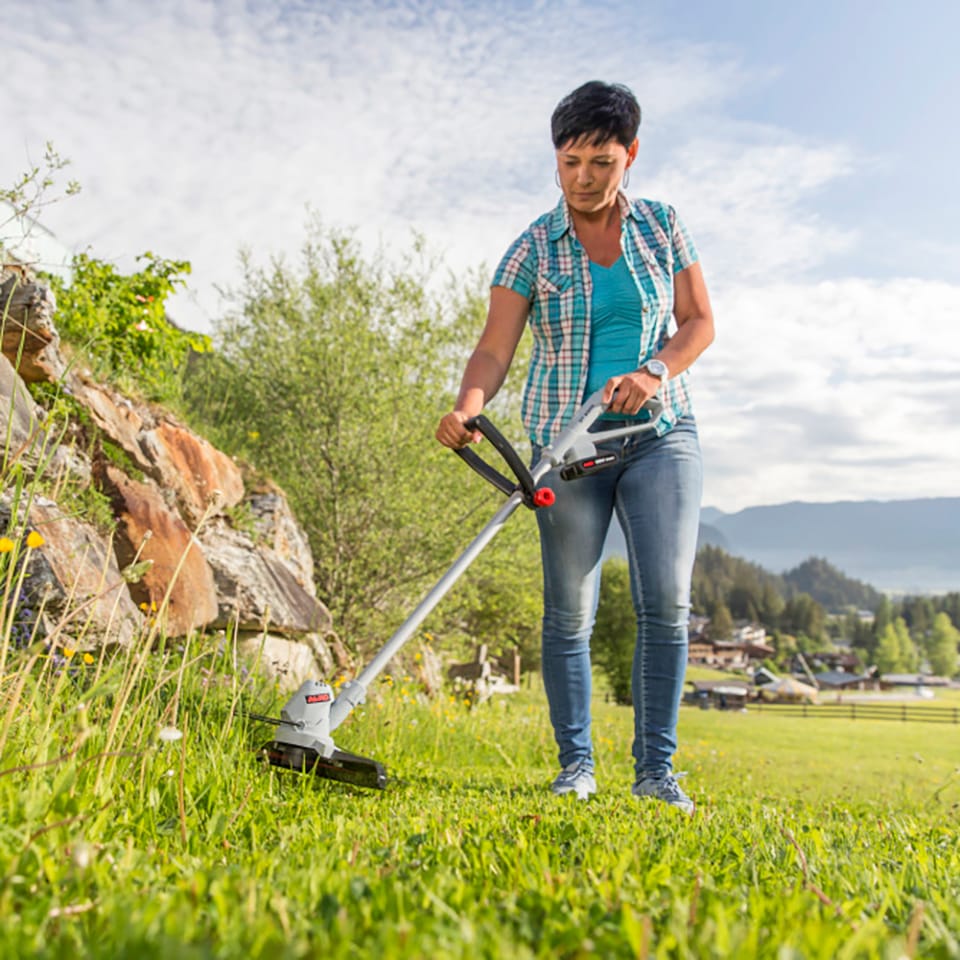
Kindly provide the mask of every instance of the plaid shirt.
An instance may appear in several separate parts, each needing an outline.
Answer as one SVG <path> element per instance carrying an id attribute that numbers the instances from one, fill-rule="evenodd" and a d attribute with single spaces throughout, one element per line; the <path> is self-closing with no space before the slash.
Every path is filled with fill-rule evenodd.
<path id="1" fill-rule="evenodd" d="M 534 221 L 508 250 L 496 270 L 491 285 L 509 288 L 528 298 L 531 304 L 529 320 L 534 340 L 530 366 L 522 404 L 522 419 L 533 443 L 545 446 L 570 420 L 583 398 L 588 375 L 592 288 L 588 256 L 576 237 L 566 201 L 562 197 L 556 208 Z M 656 201 L 628 199 L 621 191 L 619 198 L 621 217 L 621 248 L 642 303 L 642 335 L 637 367 L 659 351 L 665 343 L 673 309 L 673 275 L 699 259 L 692 241 L 672 207 Z M 659 391 L 665 407 L 655 427 L 658 436 L 668 432 L 680 417 L 691 412 L 687 371 L 669 380 Z"/>

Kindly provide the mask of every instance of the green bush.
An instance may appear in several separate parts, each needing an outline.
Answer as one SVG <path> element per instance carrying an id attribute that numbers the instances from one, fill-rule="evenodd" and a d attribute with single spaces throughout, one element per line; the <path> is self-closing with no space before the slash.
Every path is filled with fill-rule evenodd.
<path id="1" fill-rule="evenodd" d="M 141 394 L 148 400 L 175 404 L 180 398 L 182 376 L 191 352 L 207 352 L 211 347 L 209 337 L 180 329 L 166 317 L 164 305 L 167 297 L 186 282 L 182 276 L 191 272 L 188 261 L 167 260 L 148 252 L 137 258 L 144 266 L 134 274 L 124 275 L 113 265 L 85 254 L 74 256 L 72 281 L 68 286 L 56 277 L 49 278 L 57 296 L 56 324 L 64 340 L 81 351 L 96 376 L 107 378 L 128 391 Z"/>

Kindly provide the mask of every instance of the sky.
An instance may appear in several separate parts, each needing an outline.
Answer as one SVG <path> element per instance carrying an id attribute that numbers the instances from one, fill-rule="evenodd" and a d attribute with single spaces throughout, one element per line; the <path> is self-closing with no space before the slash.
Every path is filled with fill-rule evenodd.
<path id="1" fill-rule="evenodd" d="M 714 310 L 718 337 L 691 370 L 705 466 L 704 504 L 729 512 L 764 503 L 960 496 L 960 191 L 957 187 L 960 5 L 946 0 L 821 2 L 586 0 L 285 2 L 281 0 L 0 0 L 4 22 L 18 25 L 0 60 L 5 106 L 0 132 L 0 183 L 10 184 L 54 142 L 82 192 L 43 209 L 41 221 L 69 251 L 87 251 L 128 271 L 145 250 L 193 263 L 190 287 L 170 304 L 180 324 L 210 333 L 226 308 L 220 292 L 239 282 L 239 250 L 261 263 L 280 255 L 295 263 L 312 210 L 326 225 L 353 230 L 366 250 L 402 254 L 418 232 L 453 275 L 492 268 L 515 235 L 558 200 L 548 119 L 558 99 L 588 78 L 627 83 L 643 107 L 639 154 L 627 192 L 674 204 L 697 243 Z"/>

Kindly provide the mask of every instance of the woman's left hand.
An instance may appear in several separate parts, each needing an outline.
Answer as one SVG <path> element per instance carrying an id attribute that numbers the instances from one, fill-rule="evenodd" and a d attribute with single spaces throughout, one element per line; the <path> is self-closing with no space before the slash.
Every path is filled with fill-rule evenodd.
<path id="1" fill-rule="evenodd" d="M 603 394 L 603 402 L 608 405 L 606 413 L 617 413 L 632 416 L 638 413 L 646 402 L 657 393 L 661 385 L 660 379 L 645 370 L 637 370 L 630 373 L 610 378 L 606 383 Z"/>

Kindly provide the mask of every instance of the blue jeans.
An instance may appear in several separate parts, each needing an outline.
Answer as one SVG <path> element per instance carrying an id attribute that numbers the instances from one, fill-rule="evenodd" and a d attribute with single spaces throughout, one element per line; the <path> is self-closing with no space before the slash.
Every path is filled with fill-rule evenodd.
<path id="1" fill-rule="evenodd" d="M 557 497 L 553 506 L 536 511 L 540 531 L 544 586 L 544 612 L 542 632 L 542 671 L 561 767 L 582 759 L 592 760 L 590 640 L 598 604 L 603 545 L 615 510 L 626 539 L 637 634 L 632 674 L 634 717 L 633 753 L 637 778 L 670 772 L 676 745 L 676 729 L 687 657 L 690 585 L 697 544 L 702 483 L 700 447 L 694 418 L 686 417 L 661 438 L 650 431 L 598 445 L 598 452 L 614 449 L 621 454 L 620 462 L 598 473 L 570 481 L 563 481 L 554 469 L 540 483 L 553 489 Z M 614 429 L 622 421 L 602 421 L 597 429 Z M 534 463 L 541 450 L 534 446 Z"/>

